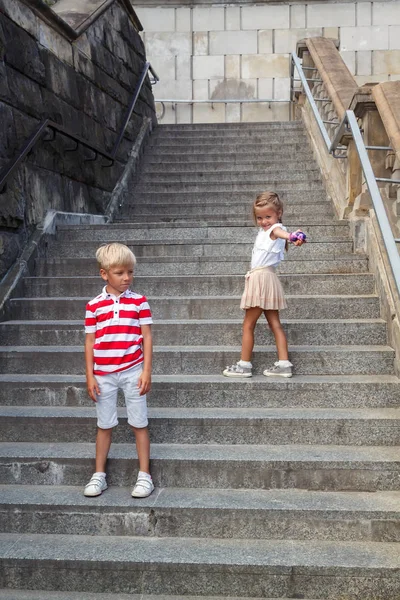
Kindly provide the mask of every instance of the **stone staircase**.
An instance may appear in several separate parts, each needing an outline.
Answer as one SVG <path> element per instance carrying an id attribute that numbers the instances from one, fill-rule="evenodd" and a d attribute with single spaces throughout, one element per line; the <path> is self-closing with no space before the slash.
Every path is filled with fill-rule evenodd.
<path id="1" fill-rule="evenodd" d="M 153 135 L 140 178 L 117 223 L 107 226 L 60 228 L 46 258 L 23 283 L 23 292 L 9 302 L 9 320 L 0 324 L 0 430 L 1 600 L 144 600 L 233 598 L 356 600 L 400 600 L 400 535 L 399 382 L 393 371 L 394 350 L 387 345 L 386 329 L 366 257 L 353 254 L 347 223 L 335 219 L 300 122 L 241 125 L 160 126 Z M 135 452 L 123 407 L 109 462 L 109 490 L 97 499 L 84 498 L 81 490 L 93 471 L 95 429 L 94 408 L 84 389 L 82 320 L 86 301 L 102 288 L 93 256 L 99 244 L 113 240 L 127 243 L 139 257 L 134 287 L 148 296 L 155 318 L 154 386 L 149 399 L 152 448 L 152 474 L 157 487 L 153 495 L 145 500 L 132 500 L 129 493 L 136 474 Z M 281 381 L 260 376 L 262 368 L 275 360 L 275 347 L 264 323 L 258 325 L 254 361 L 257 375 L 248 381 L 223 379 L 221 369 L 239 358 L 242 314 L 238 306 L 255 234 L 249 214 L 254 194 L 265 189 L 277 190 L 285 201 L 284 224 L 305 229 L 310 242 L 301 248 L 290 248 L 280 272 L 290 307 L 283 313 L 296 377 Z"/>

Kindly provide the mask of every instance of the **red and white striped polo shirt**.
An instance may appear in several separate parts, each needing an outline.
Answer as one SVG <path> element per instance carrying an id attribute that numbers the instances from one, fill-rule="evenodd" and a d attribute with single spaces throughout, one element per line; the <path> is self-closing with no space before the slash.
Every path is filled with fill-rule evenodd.
<path id="1" fill-rule="evenodd" d="M 142 325 L 152 324 L 152 317 L 149 305 L 145 296 L 127 290 L 118 297 L 108 293 L 105 286 L 101 294 L 89 302 L 86 307 L 85 328 L 85 333 L 95 333 L 95 343 L 93 348 L 94 360 L 94 375 L 102 375 L 122 371 L 143 362 L 142 342 L 143 338 L 141 330 Z"/>

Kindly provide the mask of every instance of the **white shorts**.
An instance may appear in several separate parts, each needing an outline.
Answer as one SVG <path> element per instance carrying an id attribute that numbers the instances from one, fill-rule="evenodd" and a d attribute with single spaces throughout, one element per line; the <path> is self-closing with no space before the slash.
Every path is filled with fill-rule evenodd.
<path id="1" fill-rule="evenodd" d="M 118 425 L 117 410 L 117 396 L 119 388 L 123 390 L 128 418 L 128 423 L 135 428 L 143 428 L 148 425 L 146 395 L 140 396 L 138 385 L 138 381 L 143 369 L 142 363 L 124 371 L 95 377 L 100 389 L 100 394 L 96 403 L 97 419 L 97 426 L 102 429 L 109 429 Z"/>

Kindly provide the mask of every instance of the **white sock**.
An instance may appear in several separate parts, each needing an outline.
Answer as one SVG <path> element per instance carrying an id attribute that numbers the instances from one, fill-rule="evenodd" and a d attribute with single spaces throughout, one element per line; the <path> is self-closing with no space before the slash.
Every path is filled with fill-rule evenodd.
<path id="1" fill-rule="evenodd" d="M 139 476 L 149 480 L 152 481 L 152 478 L 150 474 L 146 472 L 140 471 L 139 470 L 138 476 L 139 478 Z"/>
<path id="2" fill-rule="evenodd" d="M 247 361 L 239 360 L 238 363 L 239 366 L 248 368 L 252 368 L 252 363 L 249 361 Z"/>
<path id="3" fill-rule="evenodd" d="M 283 367 L 289 367 L 293 366 L 291 362 L 288 360 L 280 360 L 276 363 L 280 366 Z"/>
<path id="4" fill-rule="evenodd" d="M 106 473 L 104 472 L 97 472 L 93 474 L 100 477 L 101 477 L 105 479 L 106 477 Z"/>

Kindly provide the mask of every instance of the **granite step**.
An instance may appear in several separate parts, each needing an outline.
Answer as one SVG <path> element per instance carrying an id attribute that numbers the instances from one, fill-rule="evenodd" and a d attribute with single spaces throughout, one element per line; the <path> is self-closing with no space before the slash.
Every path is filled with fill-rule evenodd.
<path id="1" fill-rule="evenodd" d="M 157 223 L 158 227 L 162 232 L 162 228 L 173 228 L 190 229 L 190 223 L 195 220 L 197 226 L 206 228 L 213 227 L 218 227 L 223 228 L 226 223 L 226 218 L 219 215 L 201 215 L 201 217 L 187 217 L 182 218 L 176 215 L 159 215 Z M 129 206 L 126 206 L 126 216 L 119 216 L 116 223 L 125 226 L 129 225 L 134 229 L 145 227 L 154 223 L 154 219 L 149 215 L 143 217 L 128 215 Z M 235 227 L 253 228 L 254 238 L 257 232 L 254 231 L 254 223 L 251 216 L 247 217 L 236 217 L 229 220 L 229 225 Z M 314 224 L 322 226 L 330 225 L 335 222 L 332 216 L 325 213 L 319 214 L 317 212 L 314 217 Z M 291 226 L 297 230 L 297 228 L 306 229 L 312 217 L 307 213 L 302 216 L 297 215 L 297 222 Z M 285 219 L 285 226 L 289 228 L 289 223 Z"/>
<path id="2" fill-rule="evenodd" d="M 244 269 L 240 275 L 203 275 L 183 276 L 179 277 L 166 275 L 140 276 L 135 276 L 135 290 L 145 290 L 147 297 L 158 296 L 178 296 L 199 295 L 203 296 L 224 295 L 242 295 L 244 287 Z M 372 274 L 365 272 L 358 273 L 314 274 L 307 276 L 295 274 L 280 275 L 280 280 L 286 294 L 293 295 L 319 295 L 336 294 L 353 296 L 359 294 L 373 294 L 375 290 L 375 282 Z M 98 276 L 74 277 L 26 277 L 23 281 L 25 297 L 45 298 L 56 297 L 70 297 L 91 298 L 100 293 L 102 288 L 102 279 Z"/>
<path id="3" fill-rule="evenodd" d="M 281 320 L 290 346 L 300 344 L 305 345 L 383 345 L 387 343 L 387 323 L 381 319 L 317 319 L 311 318 L 302 320 Z M 205 319 L 157 319 L 152 328 L 154 342 L 159 345 L 181 346 L 186 344 L 202 346 L 213 345 L 240 345 L 242 336 L 242 319 Z M 74 322 L 49 320 L 40 322 L 23 320 L 0 322 L 0 336 L 3 346 L 37 346 L 54 345 L 75 346 L 84 344 L 85 336 L 82 319 Z M 274 338 L 264 319 L 257 324 L 255 334 L 258 345 L 274 345 Z"/>
<path id="4" fill-rule="evenodd" d="M 229 180 L 222 182 L 215 176 L 215 182 L 210 182 L 208 176 L 206 181 L 193 182 L 192 178 L 188 175 L 186 181 L 170 180 L 141 182 L 135 185 L 135 193 L 150 192 L 148 193 L 165 192 L 205 193 L 210 192 L 238 192 L 245 191 L 253 194 L 254 198 L 259 193 L 265 189 L 272 189 L 278 193 L 280 188 L 296 191 L 300 190 L 315 190 L 319 191 L 323 190 L 319 174 L 312 178 L 308 175 L 294 181 L 293 176 L 284 175 L 282 179 L 262 177 L 255 179 L 242 180 L 235 182 Z M 125 214 L 125 205 L 123 215 Z"/>
<path id="5" fill-rule="evenodd" d="M 400 491 L 400 463 L 398 446 L 311 445 L 307 444 L 269 445 L 154 444 L 151 449 L 151 467 L 154 484 L 158 487 L 225 489 L 298 489 L 313 491 L 355 491 L 364 492 L 387 491 Z M 93 443 L 64 443 L 0 442 L 0 485 L 65 485 L 80 486 L 89 479 L 93 471 L 95 450 Z M 116 443 L 112 446 L 107 464 L 108 484 L 115 486 L 132 486 L 135 482 L 138 466 L 133 435 L 131 443 Z"/>
<path id="6" fill-rule="evenodd" d="M 303 149 L 309 150 L 307 137 L 302 132 L 295 132 L 290 135 L 290 141 L 287 135 L 278 135 L 274 136 L 273 140 L 267 140 L 262 136 L 257 136 L 253 139 L 246 138 L 238 139 L 234 136 L 226 137 L 219 139 L 207 137 L 188 136 L 185 138 L 160 138 L 158 139 L 150 138 L 146 148 L 147 152 L 163 152 L 166 154 L 176 151 L 185 152 L 192 154 L 197 151 L 218 153 L 218 151 L 222 153 L 232 152 L 238 154 L 250 152 L 254 152 L 256 147 L 262 153 L 275 148 L 285 149 L 290 148 L 301 153 Z"/>
<path id="7" fill-rule="evenodd" d="M 189 375 L 185 374 L 169 375 L 154 375 L 152 379 L 152 389 L 148 396 L 149 407 L 216 408 L 291 408 L 398 408 L 398 378 L 393 375 L 298 375 L 290 379 L 267 378 L 261 375 L 256 375 L 248 379 L 228 379 L 221 374 Z M 84 375 L 58 374 L 25 374 L 21 371 L 17 374 L 0 375 L 0 404 L 6 406 L 84 406 L 93 408 L 93 404 L 87 393 Z M 124 407 L 123 395 L 119 394 L 119 406 Z"/>
<path id="8" fill-rule="evenodd" d="M 216 239 L 221 240 L 225 239 L 250 242 L 254 240 L 257 233 L 254 223 L 238 225 L 225 224 L 211 225 L 202 224 L 201 218 L 199 223 L 192 227 L 191 223 L 175 221 L 171 224 L 155 221 L 138 226 L 134 222 L 130 223 L 115 221 L 112 226 L 102 225 L 94 225 L 88 226 L 80 225 L 75 227 L 59 225 L 57 229 L 57 239 L 83 241 L 97 241 L 102 242 L 106 239 L 112 241 L 136 239 L 153 239 L 157 237 L 162 242 L 166 242 L 171 239 L 212 240 Z M 315 237 L 323 233 L 332 234 L 337 228 L 349 232 L 349 224 L 346 220 L 326 219 L 324 223 L 320 223 L 320 216 L 305 222 L 311 237 Z M 297 226 L 299 221 L 285 219 L 285 225 L 289 228 Z"/>
<path id="9" fill-rule="evenodd" d="M 277 130 L 284 132 L 305 131 L 303 122 L 298 120 L 283 122 L 265 122 L 243 123 L 203 123 L 170 125 L 172 124 L 159 124 L 152 135 L 165 135 L 168 137 L 173 133 L 185 134 L 191 132 L 194 134 L 204 132 L 217 132 L 217 134 L 227 132 L 254 132 L 259 130 L 261 132 L 271 134 Z"/>
<path id="10" fill-rule="evenodd" d="M 238 242 L 233 245 L 231 241 L 225 239 L 200 242 L 196 243 L 192 240 L 167 240 L 166 244 L 159 240 L 146 240 L 138 242 L 131 240 L 122 240 L 133 251 L 137 258 L 141 257 L 145 258 L 169 256 L 174 258 L 178 257 L 212 257 L 216 259 L 220 257 L 238 257 L 242 260 L 250 258 L 253 244 L 249 242 Z M 284 260 L 301 260 L 310 256 L 326 257 L 337 257 L 343 255 L 350 255 L 353 250 L 353 243 L 349 238 L 347 231 L 341 228 L 334 230 L 334 236 L 326 237 L 324 241 L 319 241 L 312 239 L 301 247 L 289 246 Z M 74 258 L 94 260 L 95 254 L 99 246 L 99 242 L 64 242 L 55 241 L 49 244 L 47 252 L 48 258 L 44 267 L 55 260 L 69 260 Z M 52 257 L 63 257 L 58 259 Z"/>
<path id="11" fill-rule="evenodd" d="M 228 143 L 232 140 L 241 140 L 245 143 L 253 143 L 258 145 L 267 142 L 266 135 L 268 135 L 270 140 L 274 141 L 282 139 L 287 141 L 287 136 L 290 135 L 290 139 L 297 140 L 307 140 L 307 136 L 304 128 L 298 127 L 293 127 L 289 129 L 281 129 L 278 127 L 267 129 L 254 127 L 246 129 L 237 128 L 233 130 L 227 128 L 217 129 L 179 130 L 171 130 L 167 132 L 157 129 L 153 133 L 149 139 L 149 144 L 166 143 L 180 141 L 183 143 L 191 142 L 204 141 L 220 143 Z"/>
<path id="12" fill-rule="evenodd" d="M 400 446 L 400 409 L 348 409 L 262 408 L 156 408 L 149 408 L 149 423 L 151 442 L 158 444 L 202 444 L 215 445 L 230 444 L 239 445 L 254 444 L 285 445 L 299 444 L 361 446 Z M 68 443 L 96 442 L 96 417 L 93 405 L 89 407 L 32 407 L 10 406 L 0 407 L 0 437 L 3 442 L 27 442 Z M 120 426 L 113 431 L 113 443 L 128 443 L 132 441 L 132 433 L 127 421 L 126 408 L 118 408 Z"/>
<path id="13" fill-rule="evenodd" d="M 320 346 L 290 346 L 289 356 L 294 365 L 294 374 L 299 375 L 354 375 L 358 374 L 381 375 L 393 373 L 394 349 L 382 345 L 346 346 L 322 345 Z M 0 346 L 0 371 L 4 373 L 69 374 L 73 373 L 82 374 L 84 370 L 83 346 L 44 346 L 36 347 L 16 346 Z M 175 346 L 154 346 L 154 374 L 220 374 L 226 366 L 235 363 L 240 358 L 240 346 Z M 265 367 L 273 364 L 276 359 L 276 346 L 255 346 L 252 360 L 255 373 L 260 374 Z"/>
<path id="14" fill-rule="evenodd" d="M 217 160 L 212 163 L 207 161 L 198 161 L 190 163 L 182 162 L 179 163 L 166 161 L 162 163 L 144 163 L 141 173 L 146 176 L 150 174 L 155 175 L 166 173 L 174 173 L 179 174 L 192 173 L 196 175 L 202 174 L 206 178 L 209 174 L 217 172 L 222 173 L 237 173 L 243 175 L 250 173 L 256 173 L 268 175 L 273 172 L 280 175 L 284 173 L 296 173 L 302 170 L 312 173 L 319 173 L 312 161 L 302 158 L 301 160 L 295 159 L 291 161 L 285 161 L 284 169 L 280 160 L 270 161 L 251 160 L 247 162 L 244 160 L 233 163 L 228 160 L 223 161 Z"/>
<path id="15" fill-rule="evenodd" d="M 143 277 L 157 273 L 161 276 L 224 275 L 243 275 L 250 269 L 249 256 L 226 259 L 222 256 L 216 257 L 200 257 L 180 256 L 178 262 L 175 256 L 155 256 L 151 257 L 141 257 L 135 267 L 136 277 Z M 336 256 L 332 253 L 314 258 L 312 254 L 305 258 L 293 251 L 292 256 L 298 260 L 285 260 L 279 267 L 280 276 L 292 274 L 299 275 L 327 274 L 331 273 L 365 273 L 368 269 L 368 260 L 364 255 L 344 254 Z M 36 269 L 36 275 L 42 278 L 48 277 L 55 278 L 94 276 L 98 274 L 99 268 L 94 259 L 72 258 L 74 259 L 54 259 L 38 265 Z"/>
<path id="16" fill-rule="evenodd" d="M 297 296 L 287 295 L 288 308 L 281 315 L 285 319 L 321 319 L 325 318 L 344 319 L 376 319 L 380 317 L 379 297 L 374 295 L 348 296 L 344 295 L 320 296 Z M 226 318 L 243 318 L 243 312 L 240 308 L 241 296 L 168 297 L 148 296 L 154 319 L 217 319 L 222 315 Z M 87 297 L 65 298 L 49 298 L 14 298 L 9 301 L 8 312 L 8 319 L 13 320 L 22 319 L 26 320 L 51 321 L 77 320 L 81 325 Z"/>
<path id="17" fill-rule="evenodd" d="M 242 205 L 247 204 L 250 208 L 256 197 L 251 193 L 244 191 L 242 192 L 233 192 L 229 193 L 223 192 L 193 193 L 190 198 L 190 204 L 209 202 L 213 204 L 220 204 L 221 206 Z M 281 188 L 279 194 L 280 198 L 284 204 L 284 215 L 288 207 L 293 206 L 301 207 L 316 203 L 324 202 L 332 206 L 325 190 L 294 189 L 286 190 Z M 135 202 L 141 202 L 146 203 L 150 201 L 156 202 L 161 201 L 175 201 L 179 200 L 183 204 L 187 195 L 183 192 L 178 192 L 174 193 L 153 193 L 151 194 L 144 192 L 140 194 L 135 193 L 133 197 Z"/>
<path id="18" fill-rule="evenodd" d="M 313 152 L 304 148 L 299 156 L 299 151 L 288 147 L 284 149 L 275 146 L 273 149 L 258 152 L 253 150 L 249 150 L 245 152 L 232 152 L 228 150 L 225 154 L 217 151 L 202 151 L 201 147 L 198 151 L 189 154 L 178 150 L 170 153 L 166 156 L 164 152 L 156 152 L 155 146 L 152 153 L 145 152 L 143 166 L 168 163 L 173 164 L 179 163 L 183 165 L 206 164 L 211 164 L 217 162 L 232 164 L 240 164 L 256 162 L 270 163 L 289 164 L 293 162 L 313 161 Z"/>
<path id="19" fill-rule="evenodd" d="M 317 597 L 332 600 L 341 596 L 349 600 L 385 600 L 395 598 L 400 584 L 399 566 L 400 560 L 397 545 L 393 543 L 316 541 L 313 545 L 306 541 L 290 541 L 272 540 L 267 546 L 263 540 L 241 540 L 185 538 L 147 538 L 108 536 L 38 535 L 2 534 L 0 538 L 0 555 L 3 565 L 3 587 L 42 588 L 45 580 L 47 589 L 90 592 L 117 591 L 121 593 L 170 594 L 207 596 L 211 595 L 265 597 L 266 591 L 275 598 L 292 597 Z"/>
<path id="20" fill-rule="evenodd" d="M 156 488 L 151 497 L 132 501 L 129 487 L 111 487 L 100 497 L 89 500 L 82 495 L 82 486 L 0 486 L 0 520 L 2 533 L 115 536 L 215 538 L 315 540 L 322 541 L 334 540 L 353 542 L 400 542 L 400 492 L 361 493 L 357 492 L 315 492 L 304 490 L 213 490 L 212 496 L 209 489 Z"/>
<path id="21" fill-rule="evenodd" d="M 161 215 L 179 215 L 182 219 L 194 216 L 199 219 L 204 215 L 219 215 L 226 220 L 226 217 L 221 209 L 221 205 L 208 203 L 202 204 L 198 204 L 170 202 L 162 202 L 137 203 L 134 199 L 133 203 L 126 203 L 125 208 L 129 210 L 129 216 L 144 215 L 152 215 L 154 220 L 155 211 Z M 331 216 L 333 222 L 333 214 L 332 207 L 326 202 L 322 202 L 301 206 L 291 206 L 286 209 L 284 214 L 286 223 L 297 221 L 300 219 L 308 218 L 311 223 L 313 214 Z M 240 217 L 245 218 L 252 218 L 252 210 L 251 205 L 243 203 L 241 206 L 229 206 L 229 210 L 233 211 L 236 218 Z"/>
<path id="22" fill-rule="evenodd" d="M 294 183 L 303 181 L 308 182 L 321 182 L 321 175 L 319 169 L 306 170 L 302 169 L 290 170 L 285 169 L 280 171 L 272 166 L 270 169 L 266 168 L 259 172 L 240 173 L 236 171 L 221 171 L 217 172 L 211 171 L 192 172 L 188 173 L 179 171 L 171 173 L 166 172 L 150 173 L 138 173 L 138 183 L 142 185 L 151 184 L 153 185 L 158 183 L 171 185 L 188 184 L 199 184 L 211 185 L 214 183 L 220 184 L 225 182 L 231 185 L 239 184 L 244 185 L 258 183 L 264 184 L 273 177 L 276 182 L 289 180 Z"/>
<path id="23" fill-rule="evenodd" d="M 73 592 L 47 591 L 38 589 L 34 590 L 0 589 L 0 600 L 182 600 L 182 596 L 161 595 L 135 594 L 107 593 Z M 185 595 L 183 600 L 277 600 L 269 598 L 252 598 L 240 596 L 231 597 L 213 596 L 191 596 Z M 279 600 L 291 600 L 286 597 Z M 317 600 L 315 599 L 304 599 L 307 600 Z"/>

